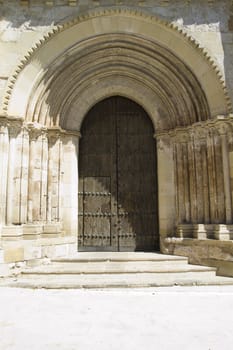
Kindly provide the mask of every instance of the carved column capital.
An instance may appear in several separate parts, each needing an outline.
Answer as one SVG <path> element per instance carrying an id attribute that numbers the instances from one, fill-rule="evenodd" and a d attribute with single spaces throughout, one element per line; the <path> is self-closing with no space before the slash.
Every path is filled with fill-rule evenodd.
<path id="1" fill-rule="evenodd" d="M 81 132 L 78 130 L 65 130 L 61 131 L 64 132 L 62 133 L 68 136 L 74 136 L 78 138 L 81 138 Z"/>
<path id="2" fill-rule="evenodd" d="M 208 133 L 208 130 L 205 128 L 201 126 L 198 126 L 193 129 L 195 137 L 199 139 L 205 139 Z"/>
<path id="3" fill-rule="evenodd" d="M 18 120 L 9 120 L 9 118 L 7 123 L 10 136 L 15 138 L 21 131 L 22 127 L 22 121 Z"/>
<path id="4" fill-rule="evenodd" d="M 3 116 L 0 116 L 0 131 L 1 135 L 2 133 L 4 134 L 6 129 L 8 125 L 7 118 Z"/>
<path id="5" fill-rule="evenodd" d="M 38 137 L 45 133 L 46 133 L 47 129 L 39 124 L 37 123 L 26 123 L 28 124 L 24 124 L 24 128 L 28 131 L 30 139 L 30 141 L 36 141 Z"/>
<path id="6" fill-rule="evenodd" d="M 47 133 L 48 141 L 49 145 L 53 145 L 54 144 L 61 138 L 62 130 L 60 127 L 52 127 L 47 129 Z"/>
<path id="7" fill-rule="evenodd" d="M 171 137 L 171 133 L 169 132 L 166 132 L 162 133 L 157 133 L 153 135 L 154 138 L 157 143 L 157 148 L 162 150 L 163 149 L 170 146 L 172 142 L 173 141 Z"/>
<path id="8" fill-rule="evenodd" d="M 3 123 L 5 124 L 1 124 L 0 127 L 0 134 L 7 134 L 8 132 L 7 123 Z"/>
<path id="9" fill-rule="evenodd" d="M 232 132 L 233 127 L 232 126 L 230 122 L 224 121 L 220 121 L 216 123 L 216 128 L 219 134 L 222 135 L 226 135 Z"/>
<path id="10" fill-rule="evenodd" d="M 185 143 L 189 142 L 190 139 L 190 135 L 187 128 L 183 129 L 184 128 L 177 129 L 179 128 L 175 129 L 173 135 L 173 139 L 175 142 L 176 143 Z"/>

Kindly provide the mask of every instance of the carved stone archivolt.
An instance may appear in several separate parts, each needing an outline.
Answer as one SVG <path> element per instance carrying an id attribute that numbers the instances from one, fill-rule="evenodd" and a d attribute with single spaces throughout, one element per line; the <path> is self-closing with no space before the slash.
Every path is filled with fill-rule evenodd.
<path id="1" fill-rule="evenodd" d="M 82 121 L 88 110 L 101 99 L 121 93 L 126 97 L 131 98 L 144 106 L 159 130 L 191 124 L 195 122 L 231 112 L 232 108 L 220 71 L 211 58 L 198 44 L 194 39 L 190 37 L 178 27 L 146 12 L 124 7 L 108 7 L 104 9 L 92 10 L 61 26 L 56 26 L 37 43 L 29 51 L 23 58 L 10 79 L 5 92 L 3 111 L 8 115 L 19 115 L 29 121 L 36 121 L 47 126 L 60 126 L 71 129 L 71 125 L 78 105 L 80 112 L 75 122 L 78 130 Z M 162 113 L 160 120 L 156 120 L 155 106 Z M 18 103 L 18 94 L 22 97 L 20 105 Z M 31 81 L 30 87 L 26 82 Z"/>

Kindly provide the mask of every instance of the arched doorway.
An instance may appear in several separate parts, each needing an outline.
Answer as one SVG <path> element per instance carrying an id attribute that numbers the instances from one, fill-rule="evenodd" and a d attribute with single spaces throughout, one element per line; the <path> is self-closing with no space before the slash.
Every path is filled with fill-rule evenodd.
<path id="1" fill-rule="evenodd" d="M 89 112 L 85 118 L 81 130 L 82 137 L 80 142 L 79 163 L 79 250 L 159 250 L 159 244 L 157 190 L 156 152 L 153 126 L 147 114 L 138 104 L 124 97 L 114 96 L 97 103 Z"/>
<path id="2" fill-rule="evenodd" d="M 150 133 L 151 150 L 156 148 L 151 133 L 156 132 L 158 166 L 153 183 L 156 195 L 158 189 L 160 248 L 161 252 L 175 252 L 174 244 L 182 244 L 182 237 L 210 237 L 208 229 L 212 235 L 216 223 L 230 224 L 232 220 L 231 156 L 232 148 L 232 133 L 227 131 L 228 124 L 232 125 L 232 106 L 222 82 L 219 70 L 194 39 L 170 23 L 132 8 L 107 8 L 88 13 L 50 31 L 24 55 L 6 85 L 2 106 L 0 145 L 3 160 L 1 169 L 0 200 L 3 205 L 0 215 L 1 237 L 16 237 L 15 243 L 18 248 L 18 236 L 22 237 L 23 248 L 29 237 L 50 237 L 51 253 L 57 254 L 57 245 L 61 244 L 66 249 L 77 249 L 78 204 L 77 195 L 80 127 L 83 135 L 88 118 L 88 111 L 98 102 L 109 96 L 124 96 L 138 103 L 146 110 L 155 128 Z M 93 223 L 98 218 L 110 218 L 109 230 L 102 235 L 104 241 L 95 249 L 158 249 L 158 235 L 157 214 L 154 219 L 155 231 L 154 241 L 141 247 L 140 234 L 127 232 L 127 222 L 135 227 L 133 216 L 129 216 L 126 204 L 119 203 L 119 185 L 116 189 L 104 189 L 105 198 L 111 193 L 109 210 L 84 212 L 83 219 L 94 216 Z M 140 167 L 141 179 L 135 170 L 131 178 L 135 190 L 134 181 L 150 184 L 142 170 L 149 174 L 148 163 Z M 157 213 L 157 195 L 150 212 Z M 85 232 L 81 226 L 79 238 L 81 245 Z M 114 196 L 116 205 L 122 205 L 122 210 L 114 211 Z M 102 187 L 87 192 L 102 193 Z M 81 144 L 81 154 L 85 143 L 84 135 Z M 79 207 L 82 212 L 85 197 Z M 136 203 L 151 203 L 142 199 Z M 131 169 L 137 162 L 131 161 Z M 149 232 L 150 227 L 146 226 L 145 233 Z M 84 193 L 80 195 L 93 200 Z M 217 238 L 222 228 L 218 227 Z M 179 254 L 185 253 L 182 246 Z M 140 207 L 140 213 L 144 212 L 144 207 Z M 104 142 L 97 146 L 106 147 Z M 140 141 L 137 146 L 144 147 Z M 34 247 L 30 259 L 34 256 Z M 102 119 L 106 116 L 101 111 Z M 84 247 L 91 247 L 92 242 Z M 99 195 L 100 202 L 104 197 Z M 108 206 L 104 201 L 103 208 Z M 80 192 L 85 192 L 83 186 Z"/>

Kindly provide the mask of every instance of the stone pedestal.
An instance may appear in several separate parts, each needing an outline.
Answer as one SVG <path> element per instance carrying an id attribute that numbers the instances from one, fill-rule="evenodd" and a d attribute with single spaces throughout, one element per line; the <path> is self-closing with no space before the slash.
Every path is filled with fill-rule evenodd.
<path id="1" fill-rule="evenodd" d="M 23 225 L 23 238 L 26 239 L 36 239 L 40 237 L 43 231 L 43 225 L 41 224 L 25 224 L 27 225 Z"/>
<path id="2" fill-rule="evenodd" d="M 181 224 L 177 226 L 177 230 L 176 234 L 178 238 L 192 238 L 193 236 L 193 225 L 191 224 Z"/>
<path id="3" fill-rule="evenodd" d="M 213 239 L 214 237 L 214 229 L 215 225 L 205 224 L 195 224 L 197 225 L 193 225 L 193 236 L 194 238 L 202 240 L 207 239 Z"/>
<path id="4" fill-rule="evenodd" d="M 2 229 L 2 239 L 5 240 L 18 240 L 22 238 L 23 234 L 23 227 L 20 225 L 10 225 L 6 226 L 3 226 Z"/>
<path id="5" fill-rule="evenodd" d="M 215 239 L 221 240 L 222 241 L 233 240 L 233 225 L 229 225 L 222 224 L 218 225 L 215 225 L 215 229 L 214 234 Z"/>
<path id="6" fill-rule="evenodd" d="M 62 232 L 62 227 L 61 223 L 48 223 L 43 225 L 43 232 L 42 237 L 57 237 L 61 236 Z"/>

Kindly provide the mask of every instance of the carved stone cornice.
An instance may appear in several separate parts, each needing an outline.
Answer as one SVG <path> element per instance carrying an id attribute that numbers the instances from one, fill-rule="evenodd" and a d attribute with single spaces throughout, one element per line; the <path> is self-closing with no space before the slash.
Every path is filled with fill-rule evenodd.
<path id="1" fill-rule="evenodd" d="M 18 134 L 21 130 L 23 123 L 23 119 L 21 118 L 10 117 L 5 115 L 4 116 L 0 116 L 0 125 L 9 129 L 9 133 L 10 135 L 14 135 Z"/>
<path id="2" fill-rule="evenodd" d="M 216 118 L 208 120 L 195 123 L 193 125 L 185 127 L 179 127 L 172 130 L 162 131 L 164 132 L 158 132 L 154 134 L 154 137 L 159 139 L 166 136 L 172 138 L 174 141 L 185 142 L 192 138 L 191 137 L 195 136 L 197 138 L 201 139 L 205 139 L 208 134 L 212 134 L 217 132 L 219 134 L 231 134 L 232 136 L 233 130 L 233 114 L 230 114 L 226 116 L 217 116 Z"/>
<path id="3" fill-rule="evenodd" d="M 58 140 L 62 140 L 61 141 L 67 138 L 71 138 L 74 137 L 78 140 L 81 136 L 80 132 L 79 131 L 65 130 L 59 127 L 59 126 L 57 127 L 52 127 L 47 129 L 47 133 L 48 141 L 50 145 L 55 144 Z"/>
<path id="4" fill-rule="evenodd" d="M 58 138 L 66 136 L 73 136 L 79 138 L 81 137 L 81 135 L 80 131 L 71 130 L 67 130 L 63 129 L 58 126 L 56 127 L 47 128 L 48 136 L 49 137 Z"/>

